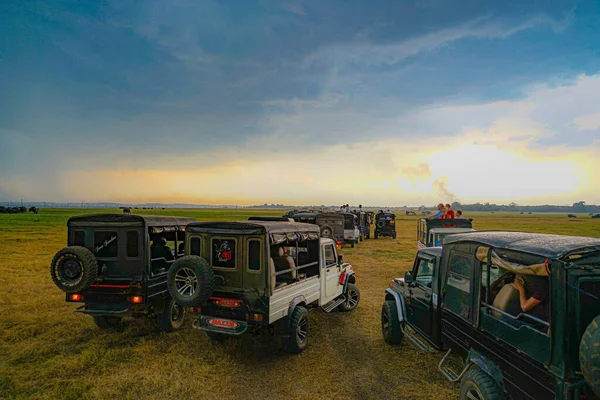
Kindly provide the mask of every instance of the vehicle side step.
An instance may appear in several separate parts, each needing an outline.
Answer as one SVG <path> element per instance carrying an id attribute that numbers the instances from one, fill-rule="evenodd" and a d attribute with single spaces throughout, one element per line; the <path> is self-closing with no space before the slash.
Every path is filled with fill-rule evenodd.
<path id="1" fill-rule="evenodd" d="M 415 345 L 423 351 L 429 354 L 435 354 L 437 351 L 434 349 L 427 343 L 419 338 L 411 331 L 405 326 L 401 325 L 401 329 L 404 335 L 410 339 Z"/>
<path id="2" fill-rule="evenodd" d="M 341 296 L 333 300 L 322 307 L 323 311 L 327 313 L 331 312 L 333 310 L 344 302 L 346 301 L 346 296 L 342 294 Z"/>
<path id="3" fill-rule="evenodd" d="M 444 364 L 450 355 L 452 350 L 453 349 L 449 349 L 440 362 L 438 366 L 440 371 L 451 383 L 455 383 L 461 380 L 470 367 L 472 362 L 468 361 L 462 371 L 458 375 L 452 370 L 446 366 Z"/>

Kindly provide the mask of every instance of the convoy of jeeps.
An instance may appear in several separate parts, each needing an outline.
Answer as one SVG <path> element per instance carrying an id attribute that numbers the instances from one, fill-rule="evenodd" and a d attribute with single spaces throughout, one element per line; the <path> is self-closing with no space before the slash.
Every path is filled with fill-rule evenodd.
<path id="1" fill-rule="evenodd" d="M 145 317 L 154 319 L 161 330 L 168 333 L 181 327 L 187 314 L 194 328 L 204 331 L 211 340 L 221 341 L 229 337 L 265 330 L 280 339 L 283 352 L 300 353 L 307 347 L 310 330 L 309 309 L 346 312 L 356 310 L 361 298 L 354 269 L 338 252 L 344 243 L 353 247 L 371 236 L 371 224 L 375 224 L 374 238 L 385 236 L 396 238 L 395 215 L 388 213 L 291 212 L 282 217 L 252 217 L 244 221 L 199 222 L 192 218 L 110 214 L 76 216 L 68 220 L 67 246 L 56 253 L 49 268 L 53 282 L 65 292 L 66 300 L 79 306 L 74 311 L 92 316 L 98 328 L 116 328 L 123 317 Z M 600 239 L 501 231 L 474 231 L 470 220 L 420 220 L 417 224 L 417 254 L 411 270 L 392 280 L 385 292 L 380 317 L 384 341 L 395 346 L 408 340 L 417 347 L 402 346 L 402 351 L 440 353 L 438 369 L 450 382 L 459 384 L 460 399 L 591 399 L 600 397 Z"/>

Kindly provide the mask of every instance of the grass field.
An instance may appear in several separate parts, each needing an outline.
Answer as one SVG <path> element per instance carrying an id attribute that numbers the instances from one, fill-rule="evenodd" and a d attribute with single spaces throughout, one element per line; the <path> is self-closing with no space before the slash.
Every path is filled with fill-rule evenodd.
<path id="1" fill-rule="evenodd" d="M 69 216 L 100 211 L 80 209 L 42 209 L 39 215 L 30 214 L 0 215 L 0 398 L 94 398 L 109 399 L 133 398 L 266 399 L 382 399 L 391 398 L 408 399 L 457 398 L 458 390 L 442 377 L 436 367 L 441 355 L 426 355 L 408 342 L 396 348 L 385 344 L 381 336 L 380 311 L 384 291 L 391 278 L 400 276 L 411 267 L 416 249 L 416 217 L 399 216 L 397 223 L 398 240 L 388 238 L 364 241 L 355 248 L 343 248 L 345 260 L 353 263 L 362 297 L 359 308 L 351 313 L 311 311 L 309 347 L 301 355 L 288 355 L 281 351 L 278 341 L 267 335 L 256 337 L 248 335 L 220 344 L 211 343 L 203 332 L 192 329 L 188 319 L 184 330 L 170 334 L 160 333 L 151 320 L 127 319 L 118 332 L 104 332 L 96 328 L 91 318 L 73 313 L 73 305 L 65 303 L 64 293 L 55 287 L 49 276 L 49 263 L 54 253 L 66 245 L 66 221 Z M 600 221 L 581 214 L 578 219 L 567 219 L 566 215 L 530 214 L 469 214 L 477 230 L 500 229 L 600 237 Z M 282 211 L 240 210 L 138 210 L 143 213 L 189 216 L 202 220 L 240 220 L 252 215 L 281 215 Z"/>

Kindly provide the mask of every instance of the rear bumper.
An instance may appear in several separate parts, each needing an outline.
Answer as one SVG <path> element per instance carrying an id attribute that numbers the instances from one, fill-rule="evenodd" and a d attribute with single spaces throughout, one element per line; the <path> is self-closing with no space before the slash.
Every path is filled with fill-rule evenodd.
<path id="1" fill-rule="evenodd" d="M 88 309 L 86 305 L 82 305 L 73 311 L 76 312 L 86 314 L 93 316 L 109 316 L 126 317 L 133 316 L 134 313 L 130 306 L 122 309 L 109 310 L 103 309 Z"/>

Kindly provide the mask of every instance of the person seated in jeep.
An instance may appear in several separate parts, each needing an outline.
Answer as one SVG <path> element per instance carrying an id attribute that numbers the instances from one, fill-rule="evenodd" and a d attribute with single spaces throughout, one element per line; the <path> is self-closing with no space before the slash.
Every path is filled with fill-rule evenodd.
<path id="1" fill-rule="evenodd" d="M 517 275 L 513 283 L 514 287 L 518 290 L 521 310 L 535 317 L 544 321 L 548 321 L 548 315 L 547 302 L 549 294 L 549 290 L 548 279 L 544 277 L 534 276 L 530 276 L 525 280 L 522 275 Z"/>
<path id="2" fill-rule="evenodd" d="M 168 240 L 164 237 L 158 237 L 153 240 L 151 247 L 151 255 L 153 270 L 165 269 L 165 270 L 169 269 L 170 265 L 169 261 L 175 260 L 171 248 L 167 246 Z"/>

